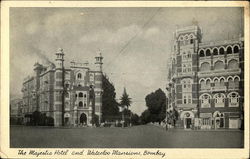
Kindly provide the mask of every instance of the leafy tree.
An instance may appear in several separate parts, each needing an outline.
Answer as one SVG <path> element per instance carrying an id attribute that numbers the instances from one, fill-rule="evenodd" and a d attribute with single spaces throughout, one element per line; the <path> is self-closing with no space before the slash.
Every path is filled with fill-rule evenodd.
<path id="1" fill-rule="evenodd" d="M 148 109 L 146 110 L 141 114 L 140 119 L 141 124 L 145 124 L 149 123 L 151 119 L 149 118 L 151 118 L 151 114 L 149 110 Z"/>
<path id="2" fill-rule="evenodd" d="M 140 118 L 137 114 L 133 113 L 132 112 L 131 121 L 132 125 L 139 125 L 140 124 L 140 120 L 139 122 Z"/>
<path id="3" fill-rule="evenodd" d="M 142 123 L 155 122 L 159 122 L 165 119 L 166 115 L 166 96 L 164 92 L 160 89 L 157 90 L 147 95 L 145 99 L 147 108 L 148 108 L 147 111 L 145 111 L 143 112 L 141 117 Z"/>
<path id="4" fill-rule="evenodd" d="M 107 76 L 105 75 L 103 75 L 102 82 L 103 83 L 102 86 L 103 90 L 102 99 L 103 106 L 102 107 L 102 119 L 103 121 L 110 120 L 114 120 L 118 117 L 119 113 L 119 109 L 118 104 L 115 98 L 116 98 L 116 94 L 114 86 L 109 80 Z"/>

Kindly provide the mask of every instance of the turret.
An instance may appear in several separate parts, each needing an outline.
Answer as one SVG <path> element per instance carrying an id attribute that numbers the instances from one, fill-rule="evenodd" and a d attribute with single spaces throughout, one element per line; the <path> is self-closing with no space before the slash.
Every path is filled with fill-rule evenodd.
<path id="1" fill-rule="evenodd" d="M 56 53 L 55 56 L 56 54 L 56 60 L 55 58 L 56 64 L 56 68 L 62 68 L 64 63 L 64 56 L 63 49 L 61 48 L 59 48 Z"/>
<path id="2" fill-rule="evenodd" d="M 96 67 L 96 71 L 98 71 L 102 72 L 102 63 L 103 65 L 102 61 L 103 59 L 100 49 L 97 53 L 97 54 L 95 58 L 96 62 L 95 63 Z"/>
<path id="3" fill-rule="evenodd" d="M 99 116 L 99 123 L 101 123 L 102 113 L 102 63 L 103 65 L 102 60 L 103 58 L 101 53 L 99 50 L 96 57 L 95 56 L 96 61 L 95 63 L 96 67 L 95 80 L 95 85 L 94 89 L 95 95 L 95 114 Z"/>

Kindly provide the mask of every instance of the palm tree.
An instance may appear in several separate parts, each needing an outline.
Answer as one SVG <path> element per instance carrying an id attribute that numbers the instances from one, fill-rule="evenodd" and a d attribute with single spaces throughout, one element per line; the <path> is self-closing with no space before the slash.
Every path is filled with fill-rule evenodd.
<path id="1" fill-rule="evenodd" d="M 126 91 L 126 88 L 124 88 L 124 91 L 121 98 L 120 99 L 120 105 L 122 108 L 123 109 L 122 112 L 123 128 L 124 126 L 124 108 L 125 106 L 128 110 L 132 102 L 130 97 L 129 96 Z M 130 112 L 130 122 L 131 120 L 131 110 Z"/>

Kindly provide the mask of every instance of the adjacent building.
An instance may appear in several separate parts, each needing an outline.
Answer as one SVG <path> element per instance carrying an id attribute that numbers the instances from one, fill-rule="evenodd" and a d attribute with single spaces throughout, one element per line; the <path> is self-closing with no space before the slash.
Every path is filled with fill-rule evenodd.
<path id="1" fill-rule="evenodd" d="M 179 119 L 176 124 L 177 127 L 188 129 L 199 125 L 199 128 L 204 129 L 233 128 L 240 128 L 243 117 L 244 95 L 244 41 L 242 37 L 228 40 L 207 42 L 202 42 L 202 29 L 198 26 L 191 26 L 176 30 L 174 33 L 174 39 L 173 50 L 171 54 L 171 62 L 169 66 L 168 82 L 167 86 L 168 98 L 168 105 L 167 112 L 173 112 L 174 108 L 179 113 Z"/>
<path id="2" fill-rule="evenodd" d="M 64 54 L 63 49 L 59 49 L 55 54 L 55 63 L 51 63 L 47 66 L 37 63 L 34 66 L 34 75 L 24 79 L 22 91 L 23 93 L 23 110 L 24 118 L 26 123 L 30 121 L 33 112 L 38 111 L 45 115 L 54 119 L 54 126 L 75 125 L 92 125 L 93 121 L 96 120 L 100 123 L 102 114 L 101 110 L 102 108 L 102 62 L 103 58 L 100 51 L 95 58 L 95 69 L 91 69 L 88 62 L 79 63 L 72 61 L 69 68 L 65 68 L 64 63 Z"/>

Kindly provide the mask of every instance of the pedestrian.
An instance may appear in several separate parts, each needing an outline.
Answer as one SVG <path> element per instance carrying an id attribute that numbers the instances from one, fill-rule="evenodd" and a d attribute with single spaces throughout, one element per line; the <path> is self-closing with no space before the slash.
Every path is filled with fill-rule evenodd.
<path id="1" fill-rule="evenodd" d="M 166 120 L 165 124 L 166 122 L 165 126 L 166 124 L 166 131 L 168 131 L 168 122 Z"/>

